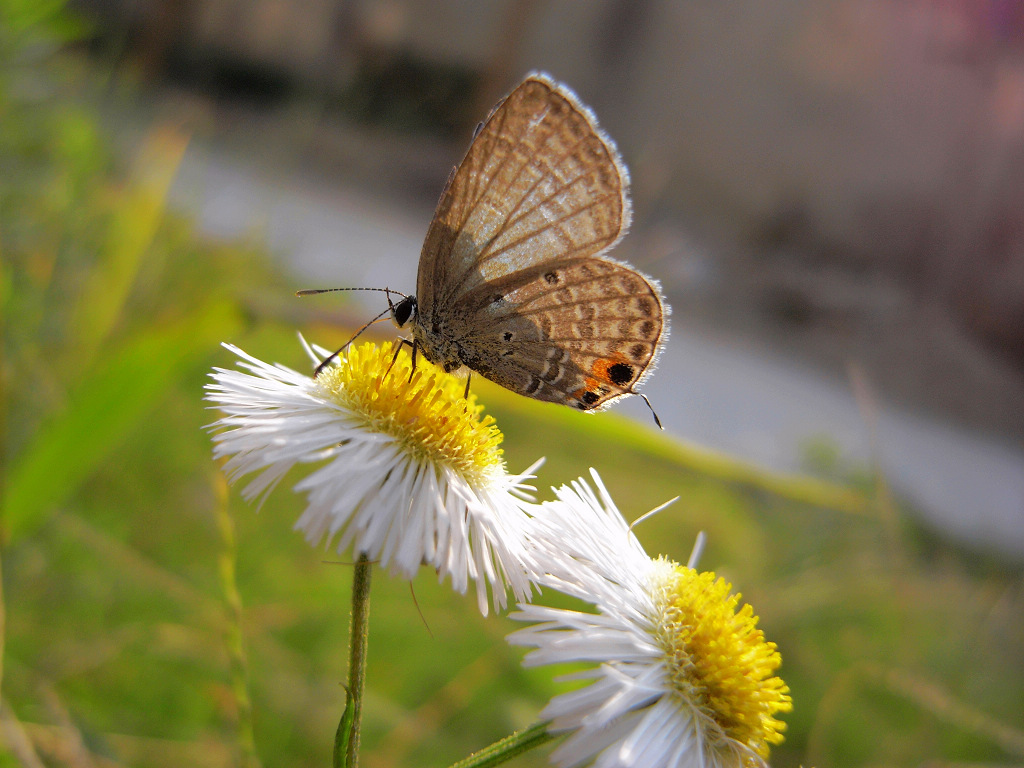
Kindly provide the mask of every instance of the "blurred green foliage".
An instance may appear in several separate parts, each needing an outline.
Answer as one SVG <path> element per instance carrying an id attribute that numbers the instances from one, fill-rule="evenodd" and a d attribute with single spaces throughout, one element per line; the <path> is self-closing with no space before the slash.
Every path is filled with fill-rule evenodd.
<path id="1" fill-rule="evenodd" d="M 230 362 L 217 343 L 232 340 L 264 359 L 303 365 L 293 328 L 275 319 L 262 297 L 290 290 L 252 247 L 206 241 L 166 207 L 166 195 L 188 138 L 156 126 L 128 161 L 112 152 L 92 104 L 99 86 L 87 63 L 60 51 L 82 28 L 54 2 L 0 0 L 0 259 L 4 632 L 0 765 L 32 764 L 32 751 L 47 765 L 222 766 L 246 763 L 244 715 L 251 701 L 255 748 L 265 766 L 325 766 L 344 698 L 349 567 L 333 552 L 314 553 L 291 528 L 302 502 L 283 485 L 260 513 L 240 501 L 224 507 L 204 425 L 215 419 L 200 400 L 208 367 Z M 566 482 L 595 466 L 630 519 L 678 494 L 681 500 L 637 530 L 650 551 L 685 561 L 697 530 L 708 531 L 710 545 L 701 565 L 728 577 L 759 613 L 766 635 L 780 646 L 794 701 L 787 741 L 772 754 L 776 765 L 1018 764 L 1024 757 L 1024 589 L 1019 568 L 935 541 L 900 512 L 877 479 L 846 474 L 855 490 L 770 475 L 666 438 L 609 413 L 590 418 L 513 396 L 476 378 L 473 386 L 506 433 L 506 458 L 514 471 L 547 454 L 538 487 Z M 363 741 L 366 767 L 445 765 L 531 722 L 558 685 L 549 670 L 525 670 L 502 638 L 515 627 L 508 619 L 479 617 L 473 597 L 460 597 L 425 573 L 413 585 L 422 620 L 407 585 L 379 575 L 372 599 L 369 682 Z M 306 334 L 327 346 L 347 333 L 310 322 Z M 516 766 L 546 765 L 540 754 L 519 758 Z"/>

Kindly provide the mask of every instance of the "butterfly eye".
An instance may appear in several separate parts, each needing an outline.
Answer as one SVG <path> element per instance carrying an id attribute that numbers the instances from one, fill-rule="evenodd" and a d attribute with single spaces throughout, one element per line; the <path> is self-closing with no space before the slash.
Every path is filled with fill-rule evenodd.
<path id="1" fill-rule="evenodd" d="M 402 328 L 414 314 L 416 310 L 416 299 L 412 295 L 404 298 L 397 304 L 392 307 L 392 320 L 397 327 Z"/>

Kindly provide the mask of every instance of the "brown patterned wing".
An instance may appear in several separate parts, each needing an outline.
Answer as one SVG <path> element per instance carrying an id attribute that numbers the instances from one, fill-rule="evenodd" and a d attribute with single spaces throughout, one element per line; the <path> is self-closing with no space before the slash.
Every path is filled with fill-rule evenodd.
<path id="1" fill-rule="evenodd" d="M 458 315 L 452 329 L 469 367 L 508 389 L 536 399 L 564 404 L 584 410 L 600 409 L 622 395 L 629 394 L 652 369 L 665 335 L 667 310 L 656 283 L 628 267 L 608 259 L 592 258 L 563 260 L 518 271 L 471 292 L 464 299 L 467 316 Z"/>
<path id="2" fill-rule="evenodd" d="M 426 237 L 420 259 L 416 288 L 420 311 L 428 317 L 447 318 L 467 293 L 511 273 L 565 257 L 586 258 L 610 248 L 629 225 L 628 175 L 611 140 L 604 135 L 591 112 L 569 90 L 542 74 L 531 74 L 495 108 L 475 138 L 463 162 L 449 179 Z"/>

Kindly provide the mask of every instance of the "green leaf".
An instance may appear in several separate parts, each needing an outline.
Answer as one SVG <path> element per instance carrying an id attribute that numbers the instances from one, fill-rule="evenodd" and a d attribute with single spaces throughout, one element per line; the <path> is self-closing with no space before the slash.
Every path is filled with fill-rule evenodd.
<path id="1" fill-rule="evenodd" d="M 47 24 L 52 24 L 60 18 L 66 5 L 66 0 L 1 0 L 0 5 L 0 20 L 7 26 L 10 31 L 21 34 L 27 30 Z"/>
<path id="2" fill-rule="evenodd" d="M 348 747 L 351 736 L 356 709 L 351 691 L 346 687 L 346 706 L 336 732 L 334 743 L 332 764 L 334 768 L 349 768 L 347 757 L 348 753 Z"/>
<path id="3" fill-rule="evenodd" d="M 24 535 L 41 523 L 52 509 L 62 504 L 154 406 L 165 392 L 177 382 L 183 374 L 205 359 L 220 341 L 233 335 L 242 323 L 235 307 L 222 301 L 210 305 L 176 325 L 148 330 L 131 339 L 107 357 L 100 358 L 93 370 L 70 395 L 68 407 L 43 426 L 12 468 L 7 482 L 3 524 L 8 540 Z"/>

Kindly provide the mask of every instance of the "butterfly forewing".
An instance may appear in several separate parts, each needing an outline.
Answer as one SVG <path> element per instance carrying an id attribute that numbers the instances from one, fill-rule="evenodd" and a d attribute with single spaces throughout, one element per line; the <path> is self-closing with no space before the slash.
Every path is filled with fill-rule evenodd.
<path id="1" fill-rule="evenodd" d="M 586 257 L 607 249 L 617 241 L 629 222 L 629 204 L 626 195 L 627 175 L 612 144 L 601 133 L 588 110 L 570 92 L 542 75 L 528 77 L 491 113 L 444 192 L 424 244 L 416 287 L 421 308 L 442 311 L 477 285 L 516 270 L 564 257 Z"/>
<path id="2" fill-rule="evenodd" d="M 632 393 L 655 359 L 664 335 L 665 307 L 656 284 L 631 268 L 602 256 L 622 235 L 629 223 L 628 175 L 611 141 L 600 131 L 592 114 L 570 91 L 543 75 L 531 75 L 497 106 L 477 134 L 465 158 L 448 180 L 424 243 L 417 282 L 418 310 L 412 331 L 425 356 L 449 370 L 465 365 L 507 388 L 531 397 L 592 411 L 622 395 Z"/>

